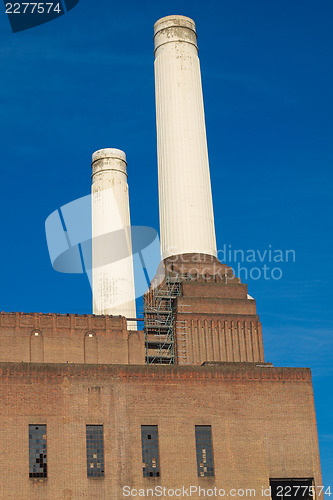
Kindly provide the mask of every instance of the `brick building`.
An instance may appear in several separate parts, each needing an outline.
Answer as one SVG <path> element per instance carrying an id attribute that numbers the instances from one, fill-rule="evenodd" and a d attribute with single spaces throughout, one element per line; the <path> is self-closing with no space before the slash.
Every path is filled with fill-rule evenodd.
<path id="1" fill-rule="evenodd" d="M 155 26 L 159 116 L 158 137 L 170 150 L 177 149 L 177 133 L 168 144 L 170 117 L 165 120 L 163 94 L 173 89 L 167 100 L 174 110 L 178 89 L 187 88 L 179 105 L 185 107 L 188 94 L 193 97 L 189 105 L 199 115 L 193 119 L 187 109 L 182 109 L 171 128 L 180 126 L 180 135 L 190 130 L 188 141 L 195 140 L 177 167 L 177 175 L 186 177 L 186 157 L 193 172 L 189 184 L 176 183 L 168 192 L 168 176 L 177 161 L 176 153 L 159 159 L 162 251 L 163 263 L 144 298 L 144 324 L 137 331 L 126 316 L 0 313 L 0 409 L 1 415 L 0 442 L 2 446 L 0 474 L 0 498 L 20 500 L 36 499 L 51 500 L 99 499 L 118 500 L 125 497 L 204 498 L 214 497 L 311 498 L 321 483 L 321 475 L 316 421 L 310 368 L 279 368 L 265 362 L 261 327 L 254 299 L 248 295 L 247 285 L 234 277 L 231 269 L 217 260 L 203 115 L 200 93 L 195 27 L 193 21 L 179 15 L 161 19 Z M 168 86 L 163 84 L 164 64 L 168 69 Z M 190 203 L 198 200 L 199 209 Z M 174 204 L 180 212 L 173 213 Z"/>
<path id="2" fill-rule="evenodd" d="M 1 456 L 0 498 L 8 499 L 120 499 L 131 490 L 144 490 L 158 486 L 176 490 L 192 486 L 192 498 L 199 498 L 194 488 L 237 490 L 236 498 L 242 498 L 242 490 L 252 489 L 258 497 L 277 480 L 289 481 L 285 485 L 321 485 L 321 475 L 311 375 L 309 368 L 276 368 L 264 361 L 261 327 L 255 308 L 255 301 L 247 297 L 247 287 L 236 279 L 226 280 L 227 267 L 210 261 L 204 265 L 212 273 L 185 276 L 187 264 L 175 264 L 158 288 L 148 293 L 157 295 L 172 283 L 178 283 L 177 295 L 170 295 L 175 336 L 173 346 L 156 330 L 152 313 L 146 304 L 145 331 L 128 331 L 125 317 L 2 313 L 0 362 L 1 422 L 0 441 L 5 451 Z M 175 355 L 175 364 L 166 363 L 173 351 Z M 188 330 L 177 333 L 179 321 Z M 146 365 L 145 350 L 152 362 Z"/>

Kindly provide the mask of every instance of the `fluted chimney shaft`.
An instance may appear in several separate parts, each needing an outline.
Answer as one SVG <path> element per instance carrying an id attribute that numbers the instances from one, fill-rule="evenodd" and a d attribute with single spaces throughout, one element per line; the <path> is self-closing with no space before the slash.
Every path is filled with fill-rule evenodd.
<path id="1" fill-rule="evenodd" d="M 135 294 L 131 234 L 128 185 L 127 181 L 126 156 L 124 152 L 117 149 L 106 148 L 95 152 L 92 158 L 92 279 L 93 301 L 93 313 L 99 315 L 120 315 L 130 318 L 136 318 Z M 136 329 L 136 322 L 128 322 L 128 329 Z"/>
<path id="2" fill-rule="evenodd" d="M 161 244 L 162 260 L 173 255 L 198 253 L 216 256 L 216 244 L 212 198 L 202 90 L 195 24 L 191 19 L 183 16 L 169 16 L 158 20 L 154 26 L 156 109 L 159 191 Z"/>

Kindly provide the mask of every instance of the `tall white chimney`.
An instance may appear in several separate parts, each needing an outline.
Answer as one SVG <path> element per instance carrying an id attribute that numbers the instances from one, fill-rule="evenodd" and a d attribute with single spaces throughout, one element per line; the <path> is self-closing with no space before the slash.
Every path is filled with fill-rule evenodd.
<path id="1" fill-rule="evenodd" d="M 196 31 L 194 21 L 184 16 L 168 16 L 157 21 L 154 27 L 156 108 L 160 220 L 161 244 L 162 259 L 175 255 L 187 253 L 199 253 L 216 256 L 216 243 L 206 133 L 202 90 Z"/>
<path id="2" fill-rule="evenodd" d="M 96 151 L 92 157 L 92 279 L 93 301 L 93 313 L 99 315 L 120 315 L 130 318 L 136 318 L 136 311 L 130 218 L 126 155 L 122 150 L 106 148 Z M 136 329 L 136 322 L 128 321 L 128 329 Z"/>

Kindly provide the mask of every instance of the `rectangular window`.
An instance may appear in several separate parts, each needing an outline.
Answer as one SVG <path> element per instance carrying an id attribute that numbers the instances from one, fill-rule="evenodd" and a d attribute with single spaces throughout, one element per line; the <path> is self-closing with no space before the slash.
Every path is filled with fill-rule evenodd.
<path id="1" fill-rule="evenodd" d="M 197 460 L 197 469 L 199 477 L 205 477 L 214 476 L 214 467 L 213 458 L 212 439 L 211 426 L 205 425 L 199 425 L 195 427 L 196 448 Z"/>
<path id="2" fill-rule="evenodd" d="M 313 478 L 305 479 L 297 479 L 285 478 L 283 479 L 270 479 L 271 495 L 271 500 L 290 500 L 291 498 L 295 498 L 301 500 L 310 500 L 315 498 L 315 489 L 313 486 Z"/>
<path id="3" fill-rule="evenodd" d="M 38 425 L 34 424 L 29 426 L 29 478 L 47 478 L 47 461 L 46 438 L 46 425 Z"/>
<path id="4" fill-rule="evenodd" d="M 142 448 L 143 472 L 143 477 L 159 477 L 160 475 L 159 459 L 158 440 L 158 425 L 150 426 L 145 425 L 141 426 Z"/>
<path id="5" fill-rule="evenodd" d="M 103 430 L 103 425 L 87 425 L 86 428 L 87 459 L 87 477 L 104 477 L 104 453 Z"/>

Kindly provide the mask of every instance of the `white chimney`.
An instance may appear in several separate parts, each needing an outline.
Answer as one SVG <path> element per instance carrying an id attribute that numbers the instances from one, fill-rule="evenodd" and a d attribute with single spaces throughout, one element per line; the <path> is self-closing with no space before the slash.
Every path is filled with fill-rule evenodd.
<path id="1" fill-rule="evenodd" d="M 196 31 L 194 21 L 184 16 L 168 16 L 157 21 L 154 27 L 155 59 L 155 78 L 158 164 L 160 217 L 161 247 L 162 259 L 175 255 L 187 253 L 199 253 L 217 256 L 212 198 L 202 90 Z"/>
<path id="2" fill-rule="evenodd" d="M 93 313 L 99 315 L 121 315 L 127 318 L 136 318 L 136 311 L 132 249 L 128 186 L 127 182 L 126 155 L 122 150 L 106 148 L 96 151 L 92 157 L 92 279 L 93 301 Z M 128 321 L 128 329 L 136 329 L 136 322 Z"/>

